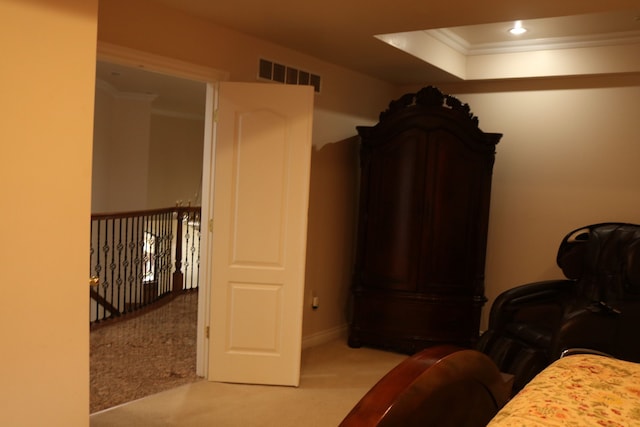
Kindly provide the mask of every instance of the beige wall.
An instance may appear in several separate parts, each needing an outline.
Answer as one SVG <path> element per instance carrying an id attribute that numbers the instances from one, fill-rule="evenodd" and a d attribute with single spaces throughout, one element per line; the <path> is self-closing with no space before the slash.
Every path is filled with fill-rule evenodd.
<path id="1" fill-rule="evenodd" d="M 353 261 L 358 192 L 358 139 L 354 137 L 332 144 L 326 145 L 319 149 L 315 148 L 312 153 L 308 226 L 306 289 L 304 311 L 303 337 L 309 346 L 327 336 L 335 335 L 347 320 L 347 306 Z M 316 311 L 312 309 L 312 296 L 319 297 L 319 307 Z"/>
<path id="2" fill-rule="evenodd" d="M 491 299 L 485 310 L 485 327 L 487 310 L 492 300 L 501 292 L 517 285 L 534 281 L 563 277 L 555 262 L 557 248 L 564 235 L 575 228 L 596 222 L 615 221 L 640 223 L 640 169 L 637 164 L 640 157 L 640 127 L 637 120 L 640 107 L 640 76 L 631 76 L 578 78 L 541 81 L 459 85 L 448 88 L 471 107 L 480 120 L 480 126 L 484 131 L 504 133 L 498 146 L 493 181 L 486 274 L 486 294 Z"/>
<path id="3" fill-rule="evenodd" d="M 151 105 L 154 97 L 137 94 L 116 96 L 112 119 L 112 136 L 109 146 L 108 164 L 109 172 L 108 194 L 109 210 L 117 212 L 146 209 L 149 168 L 149 155 L 151 123 Z"/>
<path id="4" fill-rule="evenodd" d="M 200 206 L 201 202 L 201 192 L 204 136 L 204 130 L 205 124 L 203 119 L 159 114 L 151 114 L 151 127 L 149 159 L 148 198 L 148 209 L 172 207 L 179 201 L 185 205 Z"/>
<path id="5" fill-rule="evenodd" d="M 110 87 L 106 88 L 98 83 L 95 94 L 95 112 L 92 190 L 92 213 L 121 212 L 148 209 L 148 183 L 150 164 L 149 154 L 150 150 L 151 112 L 154 96 L 145 94 L 119 92 Z"/>
<path id="6" fill-rule="evenodd" d="M 154 96 L 141 93 L 122 93 L 107 84 L 99 82 L 96 86 L 93 145 L 92 213 L 122 212 L 170 207 L 181 201 L 185 204 L 200 205 L 204 134 L 204 119 L 167 111 L 157 112 L 154 107 Z"/>
<path id="7" fill-rule="evenodd" d="M 0 222 L 0 264 L 0 338 L 0 424 L 8 426 L 88 426 L 89 398 L 89 341 L 87 291 L 87 246 L 89 231 L 92 127 L 97 7 L 97 0 L 57 0 L 54 8 L 49 1 L 10 1 L 0 1 L 0 49 L 2 53 L 0 110 L 1 126 L 0 184 L 3 207 Z"/>
<path id="8" fill-rule="evenodd" d="M 634 115 L 639 109 L 639 76 L 630 74 L 625 76 L 575 77 L 441 85 L 443 91 L 454 94 L 470 104 L 485 131 L 506 134 L 499 145 L 495 168 L 486 277 L 487 295 L 491 300 L 501 291 L 527 281 L 555 277 L 559 274 L 554 261 L 558 242 L 569 229 L 591 222 L 607 220 L 640 221 L 633 185 L 640 177 L 630 162 L 637 157 L 638 128 Z M 350 281 L 353 247 L 354 183 L 357 177 L 352 148 L 347 139 L 355 134 L 354 126 L 372 124 L 391 99 L 416 88 L 392 88 L 381 82 L 268 43 L 221 28 L 173 10 L 146 11 L 144 1 L 131 5 L 124 0 L 101 3 L 99 40 L 228 71 L 233 81 L 255 81 L 258 57 L 264 57 L 316 72 L 323 76 L 323 93 L 316 96 L 315 104 L 309 230 L 304 336 L 308 338 L 344 326 L 347 289 Z M 316 312 L 310 309 L 312 291 L 320 297 L 320 307 Z M 175 30 L 170 33 L 162 30 L 169 26 Z"/>
<path id="9" fill-rule="evenodd" d="M 344 331 L 346 295 L 351 275 L 355 199 L 350 186 L 357 175 L 357 163 L 354 164 L 352 147 L 345 147 L 343 140 L 356 135 L 355 126 L 375 123 L 380 111 L 385 109 L 395 90 L 393 86 L 367 76 L 353 72 L 276 45 L 210 24 L 205 21 L 171 9 L 164 9 L 146 1 L 111 0 L 100 4 L 99 41 L 208 67 L 229 73 L 231 81 L 256 82 L 258 61 L 261 57 L 319 74 L 322 78 L 322 94 L 315 95 L 313 133 L 312 179 L 310 203 L 307 269 L 307 283 L 304 313 L 303 335 L 306 339 L 327 333 Z M 321 302 L 321 308 L 311 311 L 311 291 L 315 291 Z"/>
<path id="10" fill-rule="evenodd" d="M 92 172 L 91 209 L 92 213 L 98 213 L 109 212 L 109 180 L 111 171 L 109 166 L 110 148 L 113 130 L 113 111 L 115 103 L 111 87 L 104 87 L 97 81 L 95 93 L 94 112 L 93 150 L 92 157 Z"/>
<path id="11" fill-rule="evenodd" d="M 108 0 L 100 3 L 98 37 L 101 41 L 228 72 L 230 81 L 257 82 L 258 58 L 265 58 L 319 74 L 322 78 L 322 94 L 315 96 L 314 127 L 314 145 L 318 146 L 339 141 L 354 135 L 354 123 L 371 123 L 386 106 L 395 89 L 392 85 L 277 45 L 211 24 L 204 20 L 173 9 L 163 8 L 156 2 L 141 0 L 133 2 L 126 0 Z"/>

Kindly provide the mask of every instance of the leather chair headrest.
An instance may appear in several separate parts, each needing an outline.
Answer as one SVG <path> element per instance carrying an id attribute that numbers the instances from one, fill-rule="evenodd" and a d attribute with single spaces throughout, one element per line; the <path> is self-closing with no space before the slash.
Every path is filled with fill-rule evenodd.
<path id="1" fill-rule="evenodd" d="M 640 225 L 625 223 L 600 223 L 579 228 L 572 231 L 565 236 L 560 245 L 556 259 L 557 263 L 567 278 L 578 281 L 581 289 L 590 299 L 606 301 L 619 298 L 626 294 L 640 294 Z"/>
<path id="2" fill-rule="evenodd" d="M 562 270 L 565 276 L 569 279 L 575 280 L 581 278 L 583 271 L 583 264 L 585 256 L 586 244 L 590 237 L 591 231 L 589 227 L 585 227 L 571 231 L 565 236 L 562 241 L 559 248 L 556 260 L 557 264 Z"/>

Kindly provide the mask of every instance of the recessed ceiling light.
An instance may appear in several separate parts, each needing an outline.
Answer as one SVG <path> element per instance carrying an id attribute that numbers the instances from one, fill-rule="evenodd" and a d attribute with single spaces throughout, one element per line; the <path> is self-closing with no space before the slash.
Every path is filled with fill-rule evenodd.
<path id="1" fill-rule="evenodd" d="M 517 20 L 519 21 L 515 21 L 514 26 L 508 31 L 513 35 L 520 35 L 528 31 L 527 30 L 527 29 L 522 26 L 522 21 Z"/>

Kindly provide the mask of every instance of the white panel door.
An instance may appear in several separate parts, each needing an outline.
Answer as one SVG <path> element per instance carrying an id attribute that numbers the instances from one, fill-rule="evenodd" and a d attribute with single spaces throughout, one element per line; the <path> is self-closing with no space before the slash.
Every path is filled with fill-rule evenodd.
<path id="1" fill-rule="evenodd" d="M 215 381 L 298 386 L 299 382 L 307 223 L 313 101 L 313 88 L 306 86 L 291 86 L 268 84 L 224 83 L 220 85 L 216 128 L 213 223 L 209 379 Z"/>

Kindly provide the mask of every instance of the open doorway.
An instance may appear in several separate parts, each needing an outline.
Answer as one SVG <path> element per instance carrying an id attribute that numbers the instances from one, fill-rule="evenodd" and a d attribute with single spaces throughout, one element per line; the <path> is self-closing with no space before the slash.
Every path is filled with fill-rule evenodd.
<path id="1" fill-rule="evenodd" d="M 109 45 L 98 43 L 98 60 L 136 67 L 176 76 L 206 82 L 205 126 L 202 171 L 202 205 L 200 223 L 202 227 L 200 251 L 200 287 L 198 292 L 197 351 L 196 367 L 198 375 L 213 381 L 220 380 L 214 373 L 226 372 L 236 358 L 218 358 L 220 348 L 211 343 L 228 343 L 231 331 L 244 342 L 239 344 L 245 351 L 227 351 L 224 355 L 253 356 L 252 372 L 271 371 L 274 375 L 266 384 L 291 384 L 299 382 L 302 318 L 305 256 L 313 105 L 313 91 L 311 87 L 245 83 L 228 83 L 226 74 L 212 69 Z M 250 258 L 242 258 L 240 263 L 252 265 L 253 259 L 260 255 L 285 265 L 286 275 L 278 282 L 269 281 L 272 300 L 266 305 L 258 304 L 269 326 L 268 342 L 276 341 L 277 346 L 265 351 L 265 334 L 250 327 L 256 323 L 252 308 L 260 298 L 256 299 L 254 293 L 241 300 L 213 294 L 213 290 L 231 289 L 219 276 L 215 281 L 219 286 L 212 287 L 213 273 L 221 270 L 214 260 L 230 260 L 220 249 L 230 250 L 233 246 L 224 244 L 220 232 L 228 238 L 240 230 L 248 238 L 234 243 L 236 251 L 240 244 L 249 251 Z M 277 230 L 278 242 L 268 238 L 256 246 L 252 231 L 257 223 L 263 230 Z M 232 162 L 219 157 L 221 153 L 230 153 L 229 143 L 244 153 Z M 283 363 L 275 370 L 255 368 L 274 360 L 274 355 Z M 227 381 L 249 383 L 266 383 L 258 379 L 236 377 Z M 216 213 L 217 256 L 213 257 L 214 210 Z M 233 227 L 224 221 L 223 211 L 239 219 Z M 224 165 L 242 173 L 221 175 L 219 168 Z M 271 201 L 259 204 L 266 199 L 253 197 L 257 187 L 260 194 L 268 194 Z M 290 290 L 283 301 L 284 292 L 273 292 L 274 288 L 286 285 Z M 235 209 L 231 212 L 223 206 L 232 206 L 225 195 L 233 195 Z M 263 215 L 264 207 L 279 215 Z M 214 125 L 214 107 L 221 106 Z M 223 315 L 231 309 L 237 315 L 233 318 Z M 254 319 L 254 323 L 242 321 L 248 317 Z M 241 182 L 246 185 L 233 186 L 232 182 Z M 239 311 L 237 302 L 246 303 Z M 279 248 L 289 248 L 285 255 Z M 272 168 L 263 168 L 265 162 Z M 209 339 L 209 326 L 213 339 Z M 249 289 L 241 286 L 240 292 Z M 278 197 L 273 197 L 274 189 Z"/>
<path id="2" fill-rule="evenodd" d="M 140 256 L 134 255 L 124 262 L 122 281 L 104 280 L 98 285 L 103 304 L 92 304 L 91 320 L 105 325 L 91 331 L 91 413 L 195 380 L 197 368 L 198 317 L 199 269 L 193 268 L 199 257 L 191 252 L 190 259 L 177 255 L 176 243 L 165 245 L 168 267 L 160 262 L 160 241 L 168 235 L 180 241 L 186 252 L 200 249 L 188 240 L 200 239 L 199 217 L 189 217 L 181 224 L 187 231 L 177 236 L 163 225 L 156 225 L 152 211 L 165 210 L 174 216 L 170 223 L 178 223 L 187 208 L 199 208 L 202 202 L 203 160 L 205 148 L 207 87 L 205 83 L 100 60 L 96 68 L 96 92 L 92 194 L 92 214 L 118 213 L 118 221 L 111 224 L 111 232 L 125 236 L 125 240 L 107 244 L 105 231 L 98 232 L 95 253 L 128 252 L 129 245 L 140 244 Z M 157 306 L 152 300 L 163 295 L 156 277 L 169 268 L 167 277 L 175 282 L 176 260 L 181 260 L 187 277 L 180 277 L 185 293 L 165 303 L 159 298 Z M 131 228 L 151 227 L 154 233 L 144 230 L 140 241 L 126 242 L 128 225 L 122 225 L 129 212 L 133 218 Z M 143 291 L 138 302 L 135 297 L 136 292 L 126 288 L 136 283 L 131 272 L 136 261 L 140 267 L 138 273 Z M 119 268 L 123 262 L 103 262 L 97 265 L 101 271 Z M 142 222 L 138 219 L 141 212 L 145 212 Z M 112 322 L 114 316 L 124 320 Z M 104 303 L 111 305 L 107 311 Z"/>

